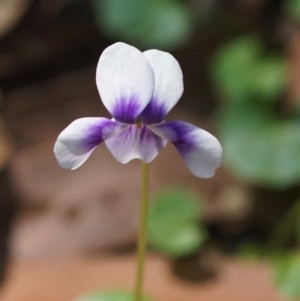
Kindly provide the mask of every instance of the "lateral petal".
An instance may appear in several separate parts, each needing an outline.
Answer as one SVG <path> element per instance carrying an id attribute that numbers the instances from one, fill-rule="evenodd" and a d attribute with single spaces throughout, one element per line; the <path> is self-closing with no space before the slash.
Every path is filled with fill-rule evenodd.
<path id="1" fill-rule="evenodd" d="M 143 53 L 149 62 L 154 73 L 155 89 L 152 98 L 150 102 L 141 114 L 142 121 L 147 124 L 153 124 L 162 122 L 164 118 L 179 100 L 184 90 L 183 83 L 183 75 L 179 64 L 175 58 L 169 53 L 157 50 L 148 50 Z"/>
<path id="2" fill-rule="evenodd" d="M 152 69 L 148 61 L 142 53 L 136 48 L 124 43 L 118 42 L 105 49 L 100 57 L 97 68 L 96 77 L 97 86 L 103 103 L 108 110 L 117 121 L 128 123 L 134 123 L 136 119 L 150 101 L 154 90 L 154 77 Z"/>
<path id="3" fill-rule="evenodd" d="M 134 159 L 140 159 L 147 163 L 151 162 L 157 155 L 161 149 L 165 146 L 167 142 L 149 130 L 148 126 L 143 126 L 138 129 L 136 125 L 130 125 L 127 129 L 118 135 L 112 137 L 112 138 L 105 140 L 106 145 L 116 160 L 124 164 L 125 164 Z"/>
<path id="4" fill-rule="evenodd" d="M 54 153 L 59 165 L 63 168 L 72 170 L 81 166 L 88 158 L 98 144 L 112 136 L 117 134 L 128 127 L 105 118 L 82 118 L 74 121 L 64 130 L 60 133 L 54 146 Z"/>
<path id="5" fill-rule="evenodd" d="M 195 176 L 203 178 L 210 178 L 215 174 L 215 170 L 220 167 L 222 160 L 222 148 L 218 140 L 212 135 L 206 131 L 183 121 L 174 121 L 172 122 L 162 123 L 158 125 L 154 125 L 150 126 L 150 129 L 159 136 L 174 144 L 174 145 L 184 160 L 190 170 Z"/>

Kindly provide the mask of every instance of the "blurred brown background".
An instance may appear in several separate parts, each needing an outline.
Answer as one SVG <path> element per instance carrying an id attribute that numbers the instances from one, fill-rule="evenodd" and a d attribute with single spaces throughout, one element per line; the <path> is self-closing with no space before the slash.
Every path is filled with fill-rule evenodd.
<path id="1" fill-rule="evenodd" d="M 106 275 L 105 286 L 116 285 L 130 286 L 129 282 L 118 275 L 118 265 L 125 275 L 133 270 L 134 258 L 113 257 L 107 250 L 128 248 L 129 256 L 133 256 L 138 216 L 140 173 L 139 162 L 134 161 L 124 166 L 116 162 L 105 147 L 101 146 L 81 168 L 75 171 L 62 170 L 57 164 L 52 151 L 57 135 L 76 118 L 91 116 L 110 116 L 102 104 L 95 85 L 95 70 L 101 51 L 119 39 L 142 49 L 156 48 L 171 52 L 179 62 L 184 74 L 185 92 L 177 107 L 168 115 L 168 120 L 182 119 L 212 132 L 221 140 L 225 150 L 224 165 L 211 180 L 196 179 L 190 173 L 172 146 L 168 145 L 151 165 L 151 193 L 156 193 L 168 186 L 180 186 L 194 191 L 204 203 L 203 221 L 210 237 L 209 245 L 222 254 L 236 251 L 250 242 L 266 246 L 271 242 L 271 249 L 297 249 L 299 234 L 293 232 L 298 216 L 289 217 L 300 197 L 300 174 L 299 159 L 300 143 L 299 110 L 300 6 L 299 1 L 252 0 L 206 0 L 166 1 L 108 0 L 104 1 L 56 0 L 2 0 L 0 4 L 0 273 L 4 289 L 3 301 L 18 300 L 23 295 L 26 300 L 66 300 L 96 285 L 99 276 L 92 266 L 97 266 Z M 166 258 L 152 259 L 149 275 L 161 272 L 167 279 L 161 289 L 167 288 L 163 296 L 175 300 L 207 298 L 205 300 L 230 300 L 274 300 L 279 296 L 270 283 L 265 263 L 249 265 L 234 259 L 222 259 L 217 255 L 217 266 L 223 267 L 225 273 L 205 287 L 198 286 L 191 288 L 180 284 L 176 296 L 169 293 L 179 280 L 175 277 L 168 281 L 169 274 L 165 270 Z M 47 279 L 48 287 L 40 283 L 35 286 L 50 290 L 66 278 L 76 274 L 76 279 L 69 279 L 71 287 L 80 286 L 83 271 L 88 275 L 79 291 L 62 292 L 66 286 L 59 287 L 59 297 L 36 292 L 32 283 L 32 292 L 22 286 L 24 279 Z M 242 65 L 255 49 L 255 42 L 223 52 L 215 60 L 225 45 L 251 35 L 261 42 L 263 50 L 253 59 L 258 66 L 272 62 L 263 70 L 251 69 L 254 63 Z M 259 126 L 264 112 L 276 112 L 276 131 L 274 141 L 267 130 L 274 125 Z M 237 116 L 228 114 L 241 106 L 242 110 L 254 124 L 250 131 L 241 113 L 241 127 Z M 273 156 L 267 166 L 263 165 L 279 146 L 288 145 Z M 154 276 L 147 286 L 149 292 L 155 291 Z M 282 132 L 281 124 L 290 140 L 276 138 Z M 8 262 L 12 262 L 12 273 L 5 274 Z M 268 133 L 257 142 L 255 133 Z M 102 257 L 99 262 L 88 261 L 96 255 Z M 57 272 L 60 265 L 71 274 Z M 250 85 L 262 73 L 262 78 Z M 253 290 L 260 283 L 262 289 Z M 162 294 L 153 293 L 162 300 Z M 280 162 L 278 169 L 273 162 Z M 227 69 L 226 60 L 232 67 Z"/>

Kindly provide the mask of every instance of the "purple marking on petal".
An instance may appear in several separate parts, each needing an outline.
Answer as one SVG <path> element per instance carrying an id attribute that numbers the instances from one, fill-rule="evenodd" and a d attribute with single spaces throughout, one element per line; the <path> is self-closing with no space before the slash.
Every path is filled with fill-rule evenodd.
<path id="1" fill-rule="evenodd" d="M 116 129 L 121 126 L 117 122 L 113 122 L 110 120 L 102 120 L 95 124 L 90 125 L 90 127 L 86 129 L 85 136 L 87 137 L 83 140 L 83 144 L 82 146 L 87 149 L 92 149 L 98 145 L 113 134 Z"/>
<path id="2" fill-rule="evenodd" d="M 101 143 L 103 140 L 119 134 L 129 126 L 104 118 L 86 117 L 88 118 L 81 118 L 74 121 L 65 129 L 60 133 L 54 146 L 54 152 L 59 165 L 66 169 L 75 169 L 82 165 L 89 157 L 97 145 Z"/>
<path id="3" fill-rule="evenodd" d="M 212 135 L 206 131 L 199 128 L 188 123 L 180 121 L 176 121 L 172 122 L 164 123 L 149 126 L 151 130 L 159 136 L 173 143 L 176 148 L 184 160 L 190 170 L 196 177 L 207 178 L 211 177 L 215 174 L 215 170 L 221 165 L 222 159 L 222 148 L 218 140 Z"/>
<path id="4" fill-rule="evenodd" d="M 140 116 L 141 119 L 144 124 L 156 124 L 162 122 L 166 115 L 166 110 L 163 104 L 158 104 L 158 103 L 155 98 L 152 98 L 150 102 L 143 111 Z"/>
<path id="5" fill-rule="evenodd" d="M 113 155 L 118 161 L 122 163 L 126 163 L 133 159 L 140 159 L 148 163 L 152 161 L 157 155 L 160 149 L 161 149 L 166 145 L 166 141 L 158 136 L 154 133 L 145 125 L 138 129 L 136 125 L 130 125 L 127 129 L 118 135 L 104 141 Z"/>
<path id="6" fill-rule="evenodd" d="M 137 96 L 132 96 L 128 99 L 123 96 L 116 102 L 116 104 L 112 112 L 113 117 L 117 120 L 117 121 L 129 124 L 134 124 L 136 119 L 140 113 L 142 108 L 141 107 L 139 103 L 139 100 Z"/>
<path id="7" fill-rule="evenodd" d="M 164 123 L 159 126 L 160 128 L 168 133 L 168 140 L 175 145 L 180 153 L 185 153 L 193 150 L 194 146 L 194 139 L 192 134 L 191 133 L 191 127 L 188 123 L 182 122 L 178 122 L 174 121 L 172 122 Z"/>

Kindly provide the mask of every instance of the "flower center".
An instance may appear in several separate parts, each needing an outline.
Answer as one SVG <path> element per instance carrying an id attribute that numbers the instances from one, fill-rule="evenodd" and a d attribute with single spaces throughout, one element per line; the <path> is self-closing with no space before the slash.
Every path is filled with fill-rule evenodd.
<path id="1" fill-rule="evenodd" d="M 138 116 L 135 121 L 135 124 L 138 129 L 140 129 L 142 126 L 142 122 L 140 118 Z"/>

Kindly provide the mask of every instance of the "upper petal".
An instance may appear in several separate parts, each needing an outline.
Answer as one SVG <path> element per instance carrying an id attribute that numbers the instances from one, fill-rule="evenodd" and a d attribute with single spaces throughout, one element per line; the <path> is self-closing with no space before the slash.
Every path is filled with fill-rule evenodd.
<path id="1" fill-rule="evenodd" d="M 142 53 L 137 49 L 124 43 L 118 42 L 105 49 L 100 57 L 97 68 L 96 77 L 96 81 L 99 92 L 104 105 L 116 120 L 126 123 L 134 123 L 139 114 L 140 114 L 150 101 L 154 90 L 154 77 L 152 69 L 148 61 Z"/>
<path id="2" fill-rule="evenodd" d="M 148 50 L 143 53 L 149 62 L 153 70 L 154 74 L 155 86 L 153 95 L 151 101 L 142 113 L 141 116 L 142 121 L 147 124 L 159 123 L 162 122 L 167 113 L 173 108 L 180 98 L 182 94 L 184 89 L 183 84 L 183 75 L 179 64 L 175 58 L 170 54 L 162 51 L 156 50 Z"/>
<path id="3" fill-rule="evenodd" d="M 75 169 L 82 165 L 87 159 L 98 144 L 104 140 L 118 133 L 128 127 L 105 118 L 82 118 L 74 121 L 64 130 L 61 133 L 58 137 L 54 147 L 54 152 L 57 160 L 60 166 L 66 169 Z"/>
<path id="4" fill-rule="evenodd" d="M 130 125 L 127 129 L 118 135 L 106 140 L 105 142 L 108 148 L 111 152 L 115 158 L 115 159 L 124 164 L 134 159 L 140 159 L 147 163 L 151 162 L 157 155 L 160 150 L 165 146 L 167 142 L 163 139 L 159 137 L 155 134 L 151 132 L 147 126 L 142 126 L 139 130 L 136 125 Z"/>
<path id="5" fill-rule="evenodd" d="M 151 130 L 159 136 L 173 143 L 184 160 L 190 170 L 195 176 L 203 178 L 210 178 L 215 174 L 215 170 L 220 167 L 222 160 L 222 148 L 218 140 L 211 134 L 197 127 L 185 122 L 179 121 L 172 122 L 164 123 L 163 124 L 150 126 Z"/>

